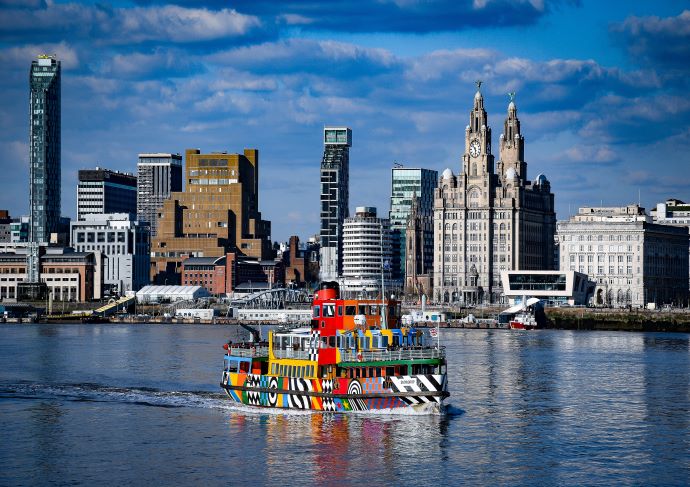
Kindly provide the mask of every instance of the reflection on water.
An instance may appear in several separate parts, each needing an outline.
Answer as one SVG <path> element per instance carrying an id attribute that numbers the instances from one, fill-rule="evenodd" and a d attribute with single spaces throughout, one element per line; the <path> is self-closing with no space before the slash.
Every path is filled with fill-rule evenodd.
<path id="1" fill-rule="evenodd" d="M 688 335 L 560 331 L 508 332 L 501 330 L 444 330 L 442 339 L 447 347 L 450 396 L 446 414 L 425 416 L 398 416 L 270 411 L 236 407 L 220 394 L 218 383 L 222 351 L 220 347 L 235 330 L 227 327 L 146 325 L 60 326 L 0 326 L 0 463 L 12 467 L 0 469 L 0 484 L 33 483 L 97 483 L 107 477 L 109 483 L 334 485 L 353 484 L 393 485 L 414 483 L 447 485 L 518 484 L 555 485 L 628 483 L 637 484 L 684 484 L 690 476 L 690 352 Z"/>

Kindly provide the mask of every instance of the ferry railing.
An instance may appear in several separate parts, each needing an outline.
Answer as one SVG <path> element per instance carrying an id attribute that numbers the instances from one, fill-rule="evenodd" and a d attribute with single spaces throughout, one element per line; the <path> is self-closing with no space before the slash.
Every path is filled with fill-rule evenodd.
<path id="1" fill-rule="evenodd" d="M 273 353 L 276 359 L 300 359 L 309 360 L 309 351 L 305 350 L 283 349 L 278 349 L 274 348 Z"/>
<path id="2" fill-rule="evenodd" d="M 403 348 L 396 350 L 369 350 L 363 351 L 341 350 L 341 360 L 344 362 L 352 362 L 363 361 L 365 362 L 374 361 L 413 360 L 418 359 L 439 359 L 445 357 L 445 347 L 439 348 Z"/>
<path id="3" fill-rule="evenodd" d="M 230 347 L 228 351 L 228 355 L 239 357 L 247 358 L 260 357 L 264 357 L 268 356 L 268 347 L 258 346 L 260 347 Z"/>

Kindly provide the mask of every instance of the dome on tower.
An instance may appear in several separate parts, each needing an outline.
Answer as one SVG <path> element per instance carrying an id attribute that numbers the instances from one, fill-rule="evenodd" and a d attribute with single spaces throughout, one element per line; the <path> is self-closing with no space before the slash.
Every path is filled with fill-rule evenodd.
<path id="1" fill-rule="evenodd" d="M 443 172 L 442 174 L 442 178 L 445 179 L 450 179 L 454 177 L 454 175 L 451 169 L 450 168 L 446 168 Z"/>
<path id="2" fill-rule="evenodd" d="M 515 103 L 511 100 L 508 106 L 508 109 L 511 110 L 515 110 L 516 108 Z"/>
<path id="3" fill-rule="evenodd" d="M 549 182 L 545 175 L 543 174 L 539 174 L 535 179 L 534 184 L 541 186 L 541 185 L 549 183 Z"/>
<path id="4" fill-rule="evenodd" d="M 482 96 L 479 90 L 477 90 L 477 91 L 474 98 L 475 98 L 475 100 L 481 99 L 482 97 Z"/>
<path id="5" fill-rule="evenodd" d="M 517 173 L 514 167 L 509 167 L 506 172 L 505 175 L 506 179 L 511 180 L 511 179 L 515 179 L 517 177 Z"/>

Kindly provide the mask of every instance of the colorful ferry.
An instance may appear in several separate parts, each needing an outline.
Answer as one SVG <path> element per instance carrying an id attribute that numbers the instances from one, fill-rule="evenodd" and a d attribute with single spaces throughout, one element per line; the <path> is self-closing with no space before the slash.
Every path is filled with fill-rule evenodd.
<path id="1" fill-rule="evenodd" d="M 364 411 L 388 411 L 439 412 L 448 393 L 445 349 L 425 330 L 400 325 L 400 304 L 394 300 L 340 299 L 337 283 L 324 283 L 313 299 L 311 325 L 300 328 L 269 331 L 267 342 L 226 343 L 221 386 L 233 401 L 250 406 L 337 412 Z"/>

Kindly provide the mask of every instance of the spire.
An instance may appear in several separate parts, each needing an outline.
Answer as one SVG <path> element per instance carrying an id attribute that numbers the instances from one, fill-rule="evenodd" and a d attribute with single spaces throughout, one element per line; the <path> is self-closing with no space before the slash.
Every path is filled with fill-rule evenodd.
<path id="1" fill-rule="evenodd" d="M 474 82 L 476 83 L 477 89 L 474 99 L 474 109 L 477 110 L 483 109 L 483 97 L 480 90 L 483 83 L 480 79 Z"/>
<path id="2" fill-rule="evenodd" d="M 514 91 L 508 94 L 510 101 L 508 107 L 508 114 L 504 124 L 504 130 L 503 137 L 508 144 L 513 144 L 516 136 L 521 136 L 520 127 L 520 122 L 517 116 L 517 109 L 514 101 L 516 94 Z"/>

